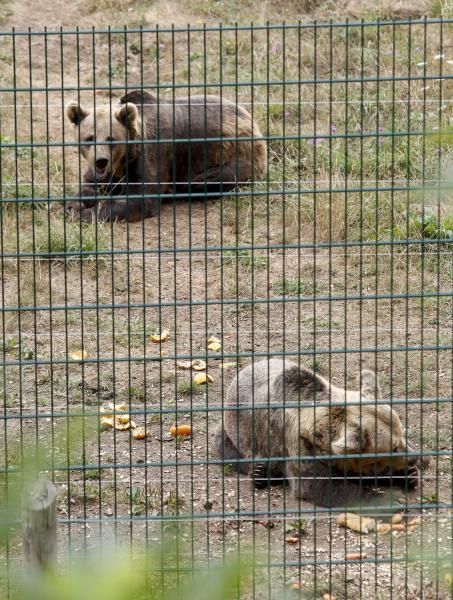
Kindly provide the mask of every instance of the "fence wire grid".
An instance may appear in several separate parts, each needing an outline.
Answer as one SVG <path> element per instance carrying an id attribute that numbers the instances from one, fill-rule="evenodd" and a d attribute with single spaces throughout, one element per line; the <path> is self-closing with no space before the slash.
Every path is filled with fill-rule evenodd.
<path id="1" fill-rule="evenodd" d="M 161 581 L 178 569 L 192 575 L 223 563 L 233 554 L 256 561 L 252 576 L 234 589 L 237 598 L 450 598 L 452 587 L 452 287 L 453 57 L 451 20 L 431 20 L 108 30 L 13 31 L 0 33 L 1 333 L 0 497 L 6 506 L 24 479 L 24 467 L 33 462 L 54 481 L 58 492 L 58 560 L 68 566 L 82 553 L 99 555 L 118 545 L 137 555 L 169 536 L 178 540 L 178 559 L 162 558 Z M 17 597 L 14 574 L 21 561 L 21 540 L 16 526 L 3 533 L 1 597 Z M 366 533 L 358 533 L 337 523 L 348 509 L 374 519 Z M 169 586 L 188 586 L 183 575 Z"/>

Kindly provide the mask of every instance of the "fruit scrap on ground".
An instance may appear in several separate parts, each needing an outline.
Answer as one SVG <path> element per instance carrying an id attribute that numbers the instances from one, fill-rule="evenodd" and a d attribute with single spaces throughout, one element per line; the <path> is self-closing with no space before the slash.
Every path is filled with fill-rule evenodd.
<path id="1" fill-rule="evenodd" d="M 212 376 L 206 373 L 202 372 L 199 372 L 201 373 L 197 373 L 194 377 L 193 380 L 195 384 L 200 385 L 213 382 L 213 380 Z"/>
<path id="2" fill-rule="evenodd" d="M 100 423 L 101 427 L 106 428 L 115 428 L 116 430 L 123 431 L 136 428 L 136 423 L 130 419 L 130 415 L 124 411 L 126 410 L 126 404 L 122 402 L 118 404 L 110 403 L 109 402 L 108 409 L 101 407 L 100 412 L 101 412 Z"/>
<path id="3" fill-rule="evenodd" d="M 214 336 L 212 336 L 208 338 L 208 349 L 214 351 L 218 351 L 222 348 L 222 344 L 220 339 Z"/>
<path id="4" fill-rule="evenodd" d="M 375 529 L 375 520 L 371 518 L 361 516 L 354 513 L 348 513 L 341 513 L 336 519 L 337 525 L 348 528 L 359 533 L 367 534 Z"/>
<path id="5" fill-rule="evenodd" d="M 183 425 L 173 426 L 170 429 L 170 433 L 173 437 L 186 436 L 191 436 L 192 434 L 192 428 L 190 425 L 186 425 L 182 424 Z"/>
<path id="6" fill-rule="evenodd" d="M 167 341 L 169 337 L 169 333 L 166 329 L 160 333 L 156 333 L 150 336 L 150 341 L 157 344 L 157 343 L 161 343 Z"/>
<path id="7" fill-rule="evenodd" d="M 75 351 L 70 354 L 70 359 L 74 361 L 81 361 L 85 360 L 89 358 L 87 351 L 82 349 L 82 350 Z"/>
<path id="8" fill-rule="evenodd" d="M 195 371 L 202 371 L 206 369 L 206 362 L 200 359 L 196 359 L 192 360 L 189 360 L 177 361 L 176 366 L 180 369 L 189 370 L 191 369 Z"/>
<path id="9" fill-rule="evenodd" d="M 137 427 L 133 432 L 132 437 L 137 440 L 141 440 L 146 438 L 146 432 L 144 427 Z"/>

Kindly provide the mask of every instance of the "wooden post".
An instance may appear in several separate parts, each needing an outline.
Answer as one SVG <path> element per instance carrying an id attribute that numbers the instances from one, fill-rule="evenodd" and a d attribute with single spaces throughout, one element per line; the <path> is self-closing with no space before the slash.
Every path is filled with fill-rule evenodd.
<path id="1" fill-rule="evenodd" d="M 57 491 L 53 483 L 44 477 L 40 477 L 32 486 L 25 500 L 23 520 L 23 543 L 24 565 L 26 569 L 45 569 L 53 565 L 56 561 L 57 539 Z"/>

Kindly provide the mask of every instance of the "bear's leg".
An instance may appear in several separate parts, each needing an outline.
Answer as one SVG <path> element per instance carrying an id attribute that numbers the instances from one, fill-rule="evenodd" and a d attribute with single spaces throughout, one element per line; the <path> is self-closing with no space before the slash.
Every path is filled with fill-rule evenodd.
<path id="1" fill-rule="evenodd" d="M 330 507 L 355 505 L 371 501 L 377 496 L 370 490 L 363 487 L 358 483 L 348 480 L 347 476 L 335 471 L 327 464 L 319 460 L 302 460 L 288 462 L 288 471 L 290 486 L 296 498 L 309 501 L 316 505 Z"/>
<path id="2" fill-rule="evenodd" d="M 284 465 L 280 462 L 276 464 L 269 462 L 256 462 L 256 456 L 251 473 L 254 485 L 258 490 L 270 486 L 286 484 L 286 479 L 284 471 Z"/>
<path id="3" fill-rule="evenodd" d="M 420 478 L 420 469 L 415 465 L 409 467 L 406 469 L 393 471 L 390 469 L 384 473 L 377 473 L 375 476 L 371 475 L 364 476 L 363 480 L 368 486 L 379 487 L 396 487 L 411 490 L 415 489 L 418 486 Z"/>
<path id="4" fill-rule="evenodd" d="M 220 424 L 215 433 L 215 441 L 214 441 L 219 457 L 234 468 L 238 472 L 247 475 L 249 474 L 249 463 L 245 462 L 240 462 L 240 459 L 244 458 L 243 456 L 236 447 L 222 426 Z"/>
<path id="5" fill-rule="evenodd" d="M 71 199 L 69 202 L 64 202 L 64 210 L 66 215 L 71 215 L 80 213 L 86 209 L 95 206 L 98 200 L 94 193 L 94 186 L 84 186 L 80 193 L 80 197 Z"/>
<path id="6" fill-rule="evenodd" d="M 389 489 L 389 493 L 378 493 L 365 485 L 348 480 L 347 476 L 333 470 L 329 465 L 318 461 L 291 461 L 288 465 L 288 472 L 291 488 L 296 498 L 306 500 L 317 505 L 331 508 L 336 507 L 353 507 L 356 512 L 375 514 L 391 513 L 401 509 L 401 505 L 395 504 L 394 496 Z"/>
<path id="7" fill-rule="evenodd" d="M 409 490 L 415 489 L 419 484 L 422 472 L 429 467 L 430 462 L 430 458 L 421 454 L 419 450 L 407 442 L 407 451 L 413 453 L 419 453 L 408 456 L 407 467 L 403 469 L 393 470 L 391 466 L 384 472 L 376 473 L 375 477 L 369 475 L 369 484 L 375 487 L 386 486 L 386 487 L 393 486 Z"/>
<path id="8" fill-rule="evenodd" d="M 81 220 L 86 222 L 101 221 L 108 221 L 113 222 L 118 221 L 135 222 L 155 215 L 156 214 L 154 205 L 148 203 L 141 199 L 113 198 L 104 198 L 99 200 L 92 208 L 86 208 L 80 211 L 80 216 Z"/>
<path id="9" fill-rule="evenodd" d="M 207 199 L 216 199 L 235 189 L 239 183 L 250 180 L 251 172 L 251 168 L 249 163 L 244 161 L 235 161 L 219 166 L 211 167 L 202 173 L 192 176 L 190 183 L 176 183 L 174 189 L 175 193 L 180 194 L 196 194 L 192 199 L 203 199 L 205 194 Z"/>

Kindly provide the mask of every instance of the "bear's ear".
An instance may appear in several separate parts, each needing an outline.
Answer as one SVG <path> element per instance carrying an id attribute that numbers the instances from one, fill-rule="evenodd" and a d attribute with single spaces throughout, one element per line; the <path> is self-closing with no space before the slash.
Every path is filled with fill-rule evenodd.
<path id="1" fill-rule="evenodd" d="M 127 103 L 121 106 L 116 112 L 115 117 L 129 132 L 132 138 L 139 133 L 139 115 L 138 110 L 135 104 L 131 103 Z"/>
<path id="2" fill-rule="evenodd" d="M 133 90 L 128 92 L 120 98 L 120 103 L 125 104 L 131 102 L 137 105 L 141 105 L 156 104 L 157 100 L 156 96 L 146 91 L 140 90 Z"/>
<path id="3" fill-rule="evenodd" d="M 377 400 L 381 399 L 382 396 L 379 384 L 377 380 L 375 372 L 366 369 L 361 371 L 361 395 L 370 399 Z"/>
<path id="4" fill-rule="evenodd" d="M 334 454 L 342 454 L 357 453 L 362 451 L 363 444 L 361 443 L 361 439 L 360 432 L 353 427 L 347 427 L 346 425 L 344 434 L 337 439 L 332 442 L 331 446 Z"/>
<path id="5" fill-rule="evenodd" d="M 79 125 L 87 115 L 87 111 L 80 106 L 76 101 L 71 101 L 66 107 L 66 114 L 69 120 L 75 125 Z"/>

